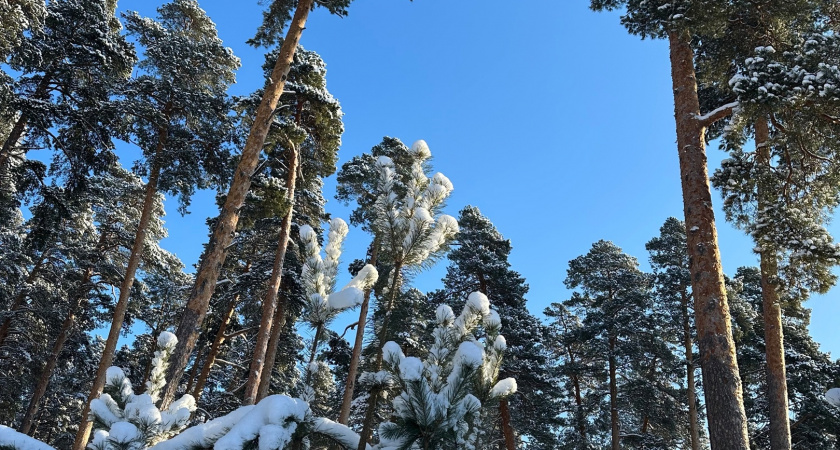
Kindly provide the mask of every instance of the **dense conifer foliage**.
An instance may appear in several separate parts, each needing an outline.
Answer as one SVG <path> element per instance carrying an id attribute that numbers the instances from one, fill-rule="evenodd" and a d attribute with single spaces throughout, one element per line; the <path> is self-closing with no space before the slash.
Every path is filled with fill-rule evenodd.
<path id="1" fill-rule="evenodd" d="M 648 255 L 631 255 L 604 238 L 567 262 L 550 253 L 538 260 L 568 289 L 548 299 L 531 291 L 503 216 L 495 224 L 478 209 L 484 199 L 452 197 L 457 180 L 432 171 L 432 152 L 424 139 L 409 145 L 387 136 L 367 152 L 340 157 L 345 127 L 343 107 L 327 88 L 327 61 L 299 44 L 310 12 L 319 7 L 338 17 L 347 16 L 351 0 L 269 0 L 249 45 L 266 49 L 257 91 L 239 98 L 228 95 L 241 62 L 221 40 L 216 25 L 196 0 L 160 2 L 155 19 L 118 11 L 115 0 L 0 0 L 0 450 L 190 450 L 295 449 L 373 450 L 824 449 L 840 447 L 840 365 L 810 336 L 808 298 L 834 288 L 840 252 L 830 224 L 840 200 L 840 45 L 837 3 L 829 0 L 590 0 L 594 10 L 621 10 L 623 25 L 635 36 L 668 40 L 685 220 L 669 217 L 647 242 L 621 242 L 625 248 L 646 248 Z M 167 246 L 166 212 L 187 213 L 194 195 L 215 188 L 217 212 L 202 210 L 209 233 L 194 274 Z M 721 191 L 726 219 L 751 237 L 758 266 L 723 274 L 710 188 Z M 543 245 L 553 238 L 576 242 L 553 223 L 527 224 Z M 714 138 L 728 155 L 719 168 L 709 168 L 704 148 Z M 445 263 L 445 275 L 430 288 L 417 274 Z M 333 196 L 351 210 L 345 222 L 326 201 Z M 501 172 L 493 174 L 510 193 L 517 188 Z M 457 219 L 446 203 L 461 201 Z M 450 174 L 452 158 L 435 164 Z M 366 251 L 348 243 L 360 235 Z M 324 190 L 335 174 L 336 192 Z"/>

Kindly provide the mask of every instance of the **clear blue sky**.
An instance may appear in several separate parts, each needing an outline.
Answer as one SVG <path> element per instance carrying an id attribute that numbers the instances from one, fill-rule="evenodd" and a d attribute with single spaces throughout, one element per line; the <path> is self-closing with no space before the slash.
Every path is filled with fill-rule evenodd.
<path id="1" fill-rule="evenodd" d="M 446 211 L 454 216 L 466 204 L 477 205 L 513 243 L 512 264 L 530 284 L 529 308 L 536 313 L 569 295 L 563 284 L 568 260 L 586 252 L 597 239 L 609 239 L 648 266 L 644 246 L 668 216 L 682 217 L 667 45 L 662 41 L 643 41 L 626 33 L 615 14 L 590 12 L 587 0 L 540 0 L 524 3 L 496 0 L 358 0 L 351 5 L 349 17 L 338 18 L 318 9 L 310 18 L 301 45 L 322 55 L 328 66 L 328 89 L 340 100 L 345 114 L 345 131 L 339 164 L 369 149 L 388 134 L 409 143 L 425 138 L 433 152 L 435 169 L 447 175 L 456 187 Z M 202 0 L 201 4 L 218 26 L 220 36 L 243 61 L 233 94 L 247 94 L 262 85 L 263 50 L 244 45 L 260 22 L 262 6 L 255 0 Z M 178 216 L 175 201 L 167 202 L 169 237 L 162 244 L 190 265 L 196 262 L 206 237 L 205 217 L 217 215 L 211 192 L 196 196 L 189 216 Z M 824 349 L 840 356 L 840 336 L 834 331 L 840 308 L 837 290 L 808 302 L 813 311 L 811 332 Z M 758 264 L 748 238 L 724 222 L 718 209 L 718 223 L 724 268 L 731 275 L 738 266 Z M 362 257 L 369 238 L 352 228 L 343 260 Z M 421 290 L 437 289 L 444 273 L 445 261 L 415 280 Z M 161 1 L 121 0 L 120 10 L 136 10 L 150 17 Z M 331 178 L 325 185 L 328 212 L 347 219 L 349 211 L 334 200 L 335 184 Z M 714 143 L 708 150 L 712 169 L 723 156 Z"/>

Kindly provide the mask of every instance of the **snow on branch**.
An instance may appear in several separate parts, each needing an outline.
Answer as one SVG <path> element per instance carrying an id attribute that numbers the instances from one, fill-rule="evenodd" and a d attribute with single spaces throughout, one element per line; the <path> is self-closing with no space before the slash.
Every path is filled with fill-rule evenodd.
<path id="1" fill-rule="evenodd" d="M 707 127 L 724 118 L 732 114 L 738 107 L 739 103 L 736 101 L 721 106 L 706 114 L 697 116 L 696 117 L 703 127 Z"/>

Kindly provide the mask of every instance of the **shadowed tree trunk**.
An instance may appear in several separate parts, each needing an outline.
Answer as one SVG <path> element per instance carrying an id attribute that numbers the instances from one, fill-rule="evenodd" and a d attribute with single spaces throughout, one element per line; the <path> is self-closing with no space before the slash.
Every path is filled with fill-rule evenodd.
<path id="1" fill-rule="evenodd" d="M 290 238 L 291 225 L 294 214 L 294 200 L 299 154 L 293 143 L 288 149 L 286 189 L 286 199 L 289 209 L 282 222 L 271 274 L 263 302 L 261 321 L 257 334 L 254 352 L 249 369 L 248 379 L 243 397 L 242 405 L 251 405 L 259 401 L 258 395 L 261 377 L 263 373 L 265 360 L 272 329 L 272 325 L 277 306 L 278 292 L 281 286 L 284 261 Z M 270 375 L 270 367 L 266 375 Z"/>
<path id="2" fill-rule="evenodd" d="M 229 303 L 222 317 L 220 325 L 204 363 L 202 370 L 197 379 L 192 394 L 197 402 L 200 397 L 210 373 L 226 337 L 225 333 L 232 317 L 239 299 L 239 295 L 236 295 Z M 187 391 L 191 390 L 188 387 Z"/>
<path id="3" fill-rule="evenodd" d="M 681 300 L 681 307 L 683 323 L 683 339 L 686 362 L 686 374 L 687 396 L 689 411 L 689 422 L 691 441 L 691 450 L 700 450 L 699 427 L 696 399 L 695 369 L 693 353 L 693 347 L 690 323 L 688 304 L 690 297 L 683 292 Z"/>
<path id="4" fill-rule="evenodd" d="M 390 323 L 391 312 L 398 295 L 401 284 L 401 275 L 402 263 L 397 261 L 393 269 L 393 278 L 388 295 L 389 299 L 384 309 L 384 318 L 377 340 L 379 347 L 376 353 L 377 357 L 373 370 L 375 372 L 381 370 L 383 361 L 383 356 L 382 347 L 385 343 Z M 369 397 L 360 442 L 357 450 L 366 450 L 368 441 L 370 440 L 379 399 L 383 391 L 381 387 L 377 386 L 370 390 L 371 392 Z"/>
<path id="5" fill-rule="evenodd" d="M 90 288 L 89 283 L 93 274 L 93 270 L 89 267 L 85 272 L 79 288 L 78 292 L 70 306 L 67 316 L 63 322 L 59 334 L 56 339 L 31 397 L 29 405 L 21 423 L 19 431 L 24 434 L 29 434 L 35 417 L 38 412 L 41 401 L 46 392 L 53 372 L 57 364 L 58 359 L 71 332 L 75 324 L 76 315 Z"/>
<path id="6" fill-rule="evenodd" d="M 763 307 L 763 316 L 765 331 L 766 368 L 770 438 L 770 450 L 791 450 L 791 436 L 789 418 L 785 360 L 780 302 L 777 283 L 775 281 L 778 275 L 778 265 L 775 252 L 766 248 L 760 251 L 760 266 Z M 756 162 L 764 166 L 770 166 L 770 133 L 766 119 L 760 119 L 755 122 Z M 767 206 L 767 199 L 772 193 L 759 181 L 757 194 L 759 215 Z"/>
<path id="7" fill-rule="evenodd" d="M 618 412 L 617 398 L 618 394 L 617 390 L 615 346 L 616 342 L 616 338 L 612 335 L 609 339 L 609 380 L 611 429 L 611 450 L 620 450 L 620 428 Z"/>
<path id="8" fill-rule="evenodd" d="M 272 323 L 272 331 L 268 343 L 266 354 L 266 358 L 261 377 L 258 392 L 258 399 L 266 398 L 270 389 L 271 378 L 276 360 L 276 355 L 279 344 L 279 340 L 286 323 L 286 303 L 288 300 L 282 293 L 278 294 L 284 297 L 275 310 L 275 314 Z"/>
<path id="9" fill-rule="evenodd" d="M 737 364 L 729 312 L 712 205 L 705 149 L 705 127 L 729 114 L 735 105 L 727 105 L 701 118 L 691 37 L 687 31 L 670 31 L 669 36 L 670 54 L 679 158 L 691 275 L 704 390 L 705 394 L 711 450 L 749 450 L 747 424 L 743 405 L 742 386 Z"/>
<path id="10" fill-rule="evenodd" d="M 348 369 L 348 373 L 342 402 L 339 414 L 338 422 L 342 424 L 347 425 L 349 421 L 350 410 L 354 393 L 357 375 L 363 343 L 370 298 L 373 287 L 372 286 L 364 291 L 364 298 L 360 310 L 359 319 L 357 323 L 353 349 Z M 368 263 L 375 267 L 376 265 L 380 246 L 378 238 L 374 238 Z"/>
<path id="11" fill-rule="evenodd" d="M 172 401 L 194 347 L 208 308 L 210 299 L 215 289 L 222 266 L 226 257 L 226 250 L 232 240 L 239 217 L 239 211 L 243 204 L 250 185 L 250 179 L 256 169 L 262 149 L 272 122 L 272 118 L 286 82 L 296 48 L 300 40 L 308 15 L 314 4 L 314 0 L 299 0 L 295 12 L 271 75 L 271 82 L 266 88 L 255 115 L 254 120 L 225 202 L 221 210 L 209 242 L 205 255 L 202 259 L 187 304 L 176 332 L 178 343 L 173 353 L 167 376 L 168 383 L 163 393 L 162 406 L 167 407 Z"/>
<path id="12" fill-rule="evenodd" d="M 90 393 L 85 403 L 82 414 L 82 421 L 77 432 L 73 446 L 73 450 L 82 450 L 86 447 L 93 424 L 88 418 L 90 410 L 90 402 L 100 396 L 106 382 L 106 371 L 112 364 L 117 344 L 124 320 L 132 287 L 134 283 L 136 273 L 142 258 L 148 226 L 151 220 L 155 197 L 157 193 L 157 185 L 161 170 L 160 155 L 168 137 L 165 127 L 160 134 L 151 170 L 147 184 L 141 214 L 124 277 L 120 287 L 120 294 L 115 307 L 110 329 Z"/>

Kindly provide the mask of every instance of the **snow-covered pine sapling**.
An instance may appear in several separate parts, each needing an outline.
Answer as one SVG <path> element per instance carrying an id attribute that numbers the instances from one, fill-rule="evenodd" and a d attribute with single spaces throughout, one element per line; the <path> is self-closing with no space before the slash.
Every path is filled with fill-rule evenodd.
<path id="1" fill-rule="evenodd" d="M 150 379 L 147 383 L 147 393 L 136 395 L 123 370 L 115 366 L 108 369 L 103 393 L 90 404 L 91 418 L 96 430 L 92 441 L 87 447 L 93 450 L 140 450 L 170 438 L 179 432 L 186 426 L 191 414 L 196 408 L 194 398 L 188 393 L 162 411 L 155 405 L 165 384 L 164 376 L 173 350 L 178 341 L 175 335 L 169 332 L 164 332 L 158 337 L 157 344 L 158 349 L 155 354 Z"/>
<path id="2" fill-rule="evenodd" d="M 321 247 L 318 241 L 318 235 L 311 226 L 305 225 L 300 228 L 300 235 L 304 260 L 301 276 L 302 283 L 307 297 L 302 320 L 315 330 L 309 362 L 305 370 L 306 374 L 303 400 L 312 403 L 315 399 L 316 393 L 313 387 L 313 378 L 318 378 L 318 372 L 328 370 L 326 365 L 315 361 L 319 343 L 325 327 L 342 311 L 360 305 L 363 300 L 364 290 L 371 287 L 378 280 L 378 272 L 373 265 L 365 265 L 350 282 L 340 290 L 334 293 L 337 271 L 343 242 L 349 230 L 345 221 L 339 218 L 330 220 L 327 242 L 324 248 L 325 257 L 321 256 Z"/>
<path id="3" fill-rule="evenodd" d="M 434 342 L 425 359 L 405 356 L 399 345 L 390 340 L 383 347 L 385 370 L 373 376 L 399 387 L 401 392 L 392 402 L 395 419 L 380 425 L 379 430 L 381 440 L 375 449 L 390 450 L 413 448 L 453 448 L 466 449 L 489 448 L 490 443 L 482 440 L 485 435 L 482 425 L 482 411 L 493 411 L 483 406 L 515 393 L 517 387 L 514 378 L 496 380 L 506 346 L 505 339 L 500 333 L 501 321 L 484 294 L 476 292 L 470 295 L 461 315 L 456 318 L 450 306 L 441 305 L 436 312 L 437 327 L 433 332 Z M 479 329 L 485 331 L 482 340 L 477 337 Z"/>
<path id="4" fill-rule="evenodd" d="M 424 165 L 432 155 L 425 141 L 419 140 L 411 146 L 412 165 L 407 178 L 400 177 L 392 159 L 386 156 L 379 156 L 376 161 L 377 178 L 374 189 L 376 200 L 373 206 L 371 229 L 380 240 L 383 259 L 389 260 L 393 266 L 381 296 L 383 300 L 381 306 L 384 318 L 376 328 L 376 342 L 381 343 L 387 340 L 391 313 L 400 291 L 403 269 L 418 269 L 427 265 L 446 248 L 448 243 L 458 231 L 458 223 L 454 217 L 442 214 L 435 218 L 453 189 L 452 182 L 440 172 L 430 178 L 425 174 Z M 361 439 L 366 442 L 372 431 L 373 419 L 381 389 L 386 386 L 374 385 L 368 405 Z M 382 366 L 382 353 L 378 353 L 374 368 L 378 371 Z"/>

